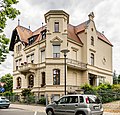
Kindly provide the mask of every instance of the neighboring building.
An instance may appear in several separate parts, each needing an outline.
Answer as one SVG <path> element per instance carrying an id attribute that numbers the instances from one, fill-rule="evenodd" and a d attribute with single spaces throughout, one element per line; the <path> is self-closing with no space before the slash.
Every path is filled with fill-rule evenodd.
<path id="1" fill-rule="evenodd" d="M 89 14 L 89 20 L 76 26 L 69 24 L 69 15 L 65 12 L 61 10 L 51 10 L 45 14 L 45 19 L 46 25 L 39 28 L 33 32 L 31 30 L 19 25 L 13 30 L 10 46 L 10 51 L 14 51 L 13 62 L 13 77 L 14 75 L 13 84 L 13 91 L 19 94 L 25 88 L 31 88 L 33 93 L 39 96 L 43 96 L 48 95 L 49 99 L 53 97 L 57 98 L 65 93 L 64 92 L 64 55 L 60 50 L 68 48 L 70 51 L 67 55 L 67 65 L 66 70 L 67 70 L 66 74 L 67 78 L 67 93 L 70 93 L 79 90 L 81 85 L 87 83 L 94 86 L 98 86 L 101 83 L 108 82 L 112 85 L 112 45 L 106 37 L 102 33 L 98 32 L 93 21 L 94 16 L 93 12 Z"/>

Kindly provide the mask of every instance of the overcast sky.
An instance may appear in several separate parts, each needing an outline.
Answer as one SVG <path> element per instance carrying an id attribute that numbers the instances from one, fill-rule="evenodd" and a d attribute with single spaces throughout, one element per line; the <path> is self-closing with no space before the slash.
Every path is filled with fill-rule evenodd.
<path id="1" fill-rule="evenodd" d="M 97 30 L 101 32 L 104 31 L 104 34 L 109 40 L 113 45 L 113 71 L 116 70 L 117 74 L 120 74 L 120 31 L 120 0 L 58 0 L 20 0 L 19 2 L 15 7 L 20 10 L 21 14 L 14 20 L 9 20 L 7 21 L 7 25 L 5 31 L 4 31 L 7 37 L 11 38 L 12 30 L 17 26 L 18 22 L 18 17 L 20 20 L 20 25 L 24 26 L 25 27 L 29 27 L 29 24 L 31 29 L 31 30 L 35 30 L 41 26 L 42 26 L 42 21 L 45 25 L 44 17 L 44 14 L 50 10 L 53 9 L 58 9 L 66 11 L 70 16 L 70 24 L 75 25 L 77 25 L 87 20 L 88 20 L 88 14 L 93 11 L 95 15 L 94 21 L 95 21 L 96 26 Z M 12 51 L 8 56 L 6 61 L 0 65 L 0 77 L 5 74 L 10 73 L 12 74 L 13 62 L 12 55 L 11 57 Z"/>

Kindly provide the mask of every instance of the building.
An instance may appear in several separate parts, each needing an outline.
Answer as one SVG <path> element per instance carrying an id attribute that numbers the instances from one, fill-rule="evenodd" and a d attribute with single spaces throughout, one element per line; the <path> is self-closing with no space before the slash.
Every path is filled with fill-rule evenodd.
<path id="1" fill-rule="evenodd" d="M 60 51 L 67 48 L 70 52 L 67 53 L 66 72 L 66 85 L 67 93 L 71 93 L 80 89 L 80 85 L 87 83 L 94 86 L 98 86 L 101 83 L 108 82 L 112 85 L 112 45 L 108 39 L 101 33 L 96 29 L 94 21 L 94 16 L 93 12 L 88 15 L 89 19 L 86 21 L 76 26 L 69 24 L 69 14 L 61 10 L 51 10 L 45 14 L 45 19 L 46 25 L 39 28 L 33 32 L 29 29 L 19 25 L 14 29 L 12 34 L 11 41 L 9 49 L 14 52 L 13 60 L 13 77 L 14 75 L 13 83 L 13 92 L 20 94 L 21 90 L 25 88 L 31 88 L 33 93 L 39 96 L 43 96 L 48 95 L 49 99 L 53 97 L 53 95 L 55 99 L 64 94 L 64 87 L 65 83 L 64 76 L 65 71 L 64 67 L 64 54 Z"/>

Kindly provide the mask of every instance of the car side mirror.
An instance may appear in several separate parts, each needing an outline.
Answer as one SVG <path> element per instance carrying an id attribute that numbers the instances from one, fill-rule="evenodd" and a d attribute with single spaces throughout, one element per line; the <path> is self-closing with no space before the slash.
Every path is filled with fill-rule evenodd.
<path id="1" fill-rule="evenodd" d="M 58 101 L 54 101 L 55 104 L 58 104 Z"/>

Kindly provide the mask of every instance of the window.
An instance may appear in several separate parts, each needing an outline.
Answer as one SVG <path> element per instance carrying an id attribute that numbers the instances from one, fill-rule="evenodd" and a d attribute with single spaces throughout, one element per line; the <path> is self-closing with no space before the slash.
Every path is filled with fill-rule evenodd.
<path id="1" fill-rule="evenodd" d="M 69 103 L 69 97 L 65 97 L 61 98 L 58 102 L 58 104 L 64 104 Z"/>
<path id="2" fill-rule="evenodd" d="M 21 88 L 21 78 L 19 76 L 17 79 L 17 89 Z"/>
<path id="3" fill-rule="evenodd" d="M 90 61 L 91 65 L 94 65 L 94 55 L 95 54 L 91 53 Z"/>
<path id="4" fill-rule="evenodd" d="M 18 70 L 18 63 L 19 63 L 17 59 L 16 61 L 16 70 Z"/>
<path id="5" fill-rule="evenodd" d="M 78 96 L 72 96 L 70 97 L 69 98 L 69 103 L 78 103 Z"/>
<path id="6" fill-rule="evenodd" d="M 22 48 L 22 44 L 20 44 L 16 46 L 16 52 L 20 52 Z"/>
<path id="7" fill-rule="evenodd" d="M 45 62 L 45 50 L 42 50 L 41 53 L 41 62 Z"/>
<path id="8" fill-rule="evenodd" d="M 45 81 L 45 72 L 42 72 L 42 82 L 41 87 L 42 87 L 46 84 Z"/>
<path id="9" fill-rule="evenodd" d="M 94 45 L 94 39 L 92 35 L 91 37 L 91 45 L 95 46 Z"/>
<path id="10" fill-rule="evenodd" d="M 34 76 L 32 75 L 31 74 L 28 78 L 28 88 L 32 88 L 34 85 Z"/>
<path id="11" fill-rule="evenodd" d="M 31 63 L 34 63 L 34 54 L 31 54 Z"/>
<path id="12" fill-rule="evenodd" d="M 53 45 L 53 58 L 60 58 L 60 45 Z"/>
<path id="13" fill-rule="evenodd" d="M 60 85 L 60 70 L 58 69 L 54 69 L 53 72 L 53 85 Z"/>
<path id="14" fill-rule="evenodd" d="M 73 60 L 77 60 L 77 51 L 73 50 L 72 58 Z"/>
<path id="15" fill-rule="evenodd" d="M 82 96 L 78 97 L 80 98 L 80 103 L 83 103 L 84 101 L 83 97 Z"/>
<path id="16" fill-rule="evenodd" d="M 20 43 L 18 46 L 18 52 L 21 51 L 22 47 L 22 45 Z"/>
<path id="17" fill-rule="evenodd" d="M 18 68 L 21 64 L 21 60 L 23 59 L 20 59 L 16 60 L 16 70 L 18 70 Z"/>
<path id="18" fill-rule="evenodd" d="M 54 30 L 55 32 L 59 32 L 59 22 L 55 22 L 54 25 Z"/>
<path id="19" fill-rule="evenodd" d="M 47 38 L 46 37 L 46 30 L 45 30 L 41 32 L 42 38 L 43 39 Z"/>
<path id="20" fill-rule="evenodd" d="M 29 56 L 30 55 L 26 56 L 26 60 L 28 64 L 29 62 Z"/>
<path id="21" fill-rule="evenodd" d="M 33 36 L 32 38 L 29 38 L 28 41 L 29 43 L 27 44 L 31 45 L 34 41 L 35 40 Z"/>
<path id="22" fill-rule="evenodd" d="M 99 85 L 105 83 L 105 77 L 101 76 L 99 76 Z"/>
<path id="23" fill-rule="evenodd" d="M 34 54 L 29 54 L 31 55 L 27 55 L 26 58 L 27 63 L 34 63 Z"/>

